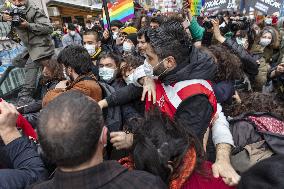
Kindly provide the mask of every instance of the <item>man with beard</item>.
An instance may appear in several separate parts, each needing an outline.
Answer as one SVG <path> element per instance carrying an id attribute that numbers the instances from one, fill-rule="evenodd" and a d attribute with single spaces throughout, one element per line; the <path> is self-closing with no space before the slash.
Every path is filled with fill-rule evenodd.
<path id="1" fill-rule="evenodd" d="M 43 99 L 43 107 L 52 100 L 62 93 L 66 91 L 73 90 L 77 90 L 92 98 L 96 101 L 102 100 L 102 90 L 97 80 L 96 76 L 92 73 L 93 65 L 92 60 L 88 52 L 85 48 L 81 46 L 72 45 L 68 46 L 60 52 L 57 59 L 58 63 L 63 64 L 64 69 L 64 73 L 67 79 L 67 80 L 59 82 L 54 89 L 48 92 Z"/>

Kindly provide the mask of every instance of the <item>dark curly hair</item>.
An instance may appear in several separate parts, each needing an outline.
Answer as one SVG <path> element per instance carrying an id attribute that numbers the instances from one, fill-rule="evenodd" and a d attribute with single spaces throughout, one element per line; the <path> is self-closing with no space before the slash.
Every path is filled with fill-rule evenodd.
<path id="1" fill-rule="evenodd" d="M 127 63 L 122 67 L 121 67 L 120 71 L 121 75 L 125 75 L 126 72 L 136 68 L 143 64 L 144 60 L 143 61 L 142 57 L 130 55 L 127 56 L 121 61 Z"/>
<path id="2" fill-rule="evenodd" d="M 135 166 L 135 169 L 142 170 L 149 172 L 155 175 L 160 176 L 167 184 L 170 180 L 179 176 L 179 170 L 183 163 L 183 159 L 189 148 L 194 147 L 196 151 L 197 157 L 197 161 L 196 170 L 202 170 L 201 166 L 200 166 L 204 158 L 204 154 L 202 148 L 202 146 L 199 141 L 189 130 L 185 130 L 183 122 L 180 120 L 172 121 L 165 115 L 156 108 L 148 112 L 144 124 L 140 126 L 138 130 L 135 134 L 134 143 L 133 158 Z M 170 161 L 172 164 L 173 170 L 171 170 L 168 165 Z"/>
<path id="3" fill-rule="evenodd" d="M 213 45 L 209 47 L 210 52 L 213 54 L 217 61 L 218 67 L 217 73 L 215 77 L 214 82 L 219 83 L 217 82 L 224 81 L 231 81 L 241 79 L 243 75 L 242 64 L 240 59 L 234 54 L 233 54 L 221 44 L 217 44 L 219 45 Z"/>
<path id="4" fill-rule="evenodd" d="M 43 76 L 41 80 L 40 81 L 41 84 L 46 84 L 47 82 L 54 81 L 60 81 L 65 80 L 65 78 L 63 72 L 63 65 L 58 63 L 56 57 L 54 56 L 50 59 L 42 62 L 43 67 L 47 67 L 47 69 L 51 72 L 51 76 L 49 77 Z"/>
<path id="5" fill-rule="evenodd" d="M 231 105 L 224 105 L 224 113 L 228 116 L 235 117 L 245 113 L 267 112 L 277 115 L 281 117 L 284 117 L 284 111 L 283 106 L 284 108 L 284 102 L 278 99 L 275 94 L 266 94 L 258 92 L 249 93 L 247 92 L 241 92 L 243 93 L 239 93 L 239 95 L 242 101 L 240 104 L 235 103 Z"/>
<path id="6" fill-rule="evenodd" d="M 150 24 L 150 19 L 146 14 L 145 16 L 144 14 L 140 16 L 136 21 L 136 26 L 134 26 L 138 29 L 136 30 L 140 30 L 142 28 L 141 23 L 142 19 L 145 18 L 146 20 L 146 24 L 148 28 Z"/>

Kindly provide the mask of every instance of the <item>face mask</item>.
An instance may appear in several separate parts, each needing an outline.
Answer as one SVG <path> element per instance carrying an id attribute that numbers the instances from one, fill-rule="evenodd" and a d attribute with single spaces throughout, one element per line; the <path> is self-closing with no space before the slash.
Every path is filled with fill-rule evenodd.
<path id="1" fill-rule="evenodd" d="M 167 59 L 165 59 L 163 60 L 157 64 L 157 65 L 153 67 L 153 75 L 159 78 L 161 76 L 169 69 L 167 68 L 165 68 L 163 64 L 163 62 Z"/>
<path id="2" fill-rule="evenodd" d="M 143 65 L 143 66 L 145 73 L 147 76 L 153 76 L 153 68 L 148 62 L 146 58 Z"/>
<path id="3" fill-rule="evenodd" d="M 85 48 L 91 56 L 95 54 L 96 52 L 96 46 L 95 45 L 91 45 L 87 44 L 84 46 Z"/>
<path id="4" fill-rule="evenodd" d="M 11 8 L 13 9 L 17 9 L 24 10 L 26 8 L 25 5 L 17 6 L 11 3 Z"/>
<path id="5" fill-rule="evenodd" d="M 73 36 L 75 36 L 76 32 L 74 31 L 70 31 L 70 35 Z"/>
<path id="6" fill-rule="evenodd" d="M 118 36 L 118 32 L 113 32 L 113 39 L 116 40 Z"/>
<path id="7" fill-rule="evenodd" d="M 103 67 L 104 68 L 99 68 L 99 75 L 101 79 L 108 82 L 108 81 L 112 80 L 115 76 L 115 71 L 116 71 L 115 69 Z"/>
<path id="8" fill-rule="evenodd" d="M 242 46 L 246 49 L 247 49 L 247 40 L 243 38 L 237 37 L 236 40 L 237 43 Z"/>
<path id="9" fill-rule="evenodd" d="M 125 83 L 128 85 L 132 83 L 134 83 L 134 73 L 131 74 L 127 77 L 125 79 Z"/>
<path id="10" fill-rule="evenodd" d="M 266 18 L 265 20 L 265 24 L 270 25 L 272 24 L 272 18 Z"/>
<path id="11" fill-rule="evenodd" d="M 268 46 L 269 45 L 270 45 L 272 40 L 271 39 L 261 38 L 259 44 L 264 47 Z"/>
<path id="12" fill-rule="evenodd" d="M 123 51 L 126 52 L 131 52 L 132 50 L 132 46 L 133 48 L 132 44 L 128 43 L 129 42 L 124 42 L 123 45 Z"/>

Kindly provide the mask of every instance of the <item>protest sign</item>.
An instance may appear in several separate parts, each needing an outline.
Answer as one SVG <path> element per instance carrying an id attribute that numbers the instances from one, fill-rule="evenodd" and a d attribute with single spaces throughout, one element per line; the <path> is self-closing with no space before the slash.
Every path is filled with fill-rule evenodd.
<path id="1" fill-rule="evenodd" d="M 233 9 L 236 7 L 236 3 L 235 0 L 206 0 L 205 3 L 204 7 L 207 12 L 214 12 L 226 10 Z"/>
<path id="2" fill-rule="evenodd" d="M 268 15 L 272 15 L 274 13 L 279 11 L 281 7 L 281 3 L 280 0 L 250 0 L 251 4 L 250 6 L 256 10 L 257 10 L 263 13 L 264 14 Z"/>

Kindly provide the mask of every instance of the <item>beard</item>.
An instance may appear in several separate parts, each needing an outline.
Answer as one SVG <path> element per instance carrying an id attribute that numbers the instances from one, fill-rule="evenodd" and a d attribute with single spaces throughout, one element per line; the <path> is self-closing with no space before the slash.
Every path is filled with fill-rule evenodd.
<path id="1" fill-rule="evenodd" d="M 165 68 L 163 63 L 162 63 L 156 67 L 154 71 L 153 69 L 153 75 L 159 77 L 165 75 L 167 68 Z"/>

